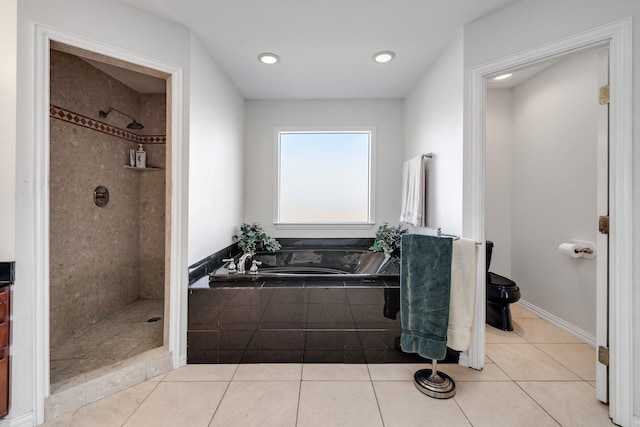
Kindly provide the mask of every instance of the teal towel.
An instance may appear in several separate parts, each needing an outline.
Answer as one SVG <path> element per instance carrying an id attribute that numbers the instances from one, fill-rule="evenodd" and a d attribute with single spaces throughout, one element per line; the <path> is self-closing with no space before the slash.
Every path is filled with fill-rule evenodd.
<path id="1" fill-rule="evenodd" d="M 404 352 L 417 353 L 426 359 L 444 360 L 446 353 L 446 340 L 449 315 L 452 251 L 452 239 L 413 234 L 404 234 L 401 239 L 401 266 L 400 275 L 401 323 L 402 327 L 401 346 Z"/>

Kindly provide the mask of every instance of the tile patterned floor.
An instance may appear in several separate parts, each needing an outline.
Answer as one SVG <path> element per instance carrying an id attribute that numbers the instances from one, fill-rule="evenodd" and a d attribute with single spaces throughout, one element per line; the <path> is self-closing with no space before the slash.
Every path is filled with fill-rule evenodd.
<path id="1" fill-rule="evenodd" d="M 515 332 L 503 332 L 487 326 L 487 365 L 481 372 L 454 365 L 439 366 L 456 381 L 457 393 L 452 399 L 435 400 L 418 392 L 412 382 L 413 372 L 426 366 L 409 364 L 253 364 L 231 365 L 188 365 L 48 422 L 44 426 L 124 426 L 128 427 L 161 426 L 217 427 L 250 426 L 298 427 L 361 426 L 504 426 L 611 426 L 607 406 L 595 400 L 595 349 L 517 307 L 513 309 Z"/>
<path id="2" fill-rule="evenodd" d="M 162 345 L 163 335 L 163 300 L 157 299 L 141 299 L 131 304 L 112 316 L 100 322 L 79 334 L 51 348 L 51 387 L 53 392 L 65 383 L 82 374 L 111 365 L 121 360 L 132 357 Z M 147 320 L 155 317 L 160 317 L 160 321 L 152 322 Z"/>

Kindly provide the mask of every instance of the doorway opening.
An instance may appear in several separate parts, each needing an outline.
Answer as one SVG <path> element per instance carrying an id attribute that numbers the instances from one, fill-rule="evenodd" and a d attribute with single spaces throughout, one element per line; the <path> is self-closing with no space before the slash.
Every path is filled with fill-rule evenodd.
<path id="1" fill-rule="evenodd" d="M 169 257 L 166 244 L 170 229 L 167 222 L 170 203 L 166 173 L 169 162 L 167 119 L 171 112 L 167 102 L 167 76 L 149 75 L 131 69 L 131 65 L 53 41 L 50 48 L 49 214 L 49 306 L 50 392 L 54 393 L 75 379 L 97 369 L 105 369 L 158 347 L 168 346 L 168 326 L 166 321 Z"/>
<path id="2" fill-rule="evenodd" d="M 471 237 L 484 241 L 485 201 L 484 187 L 485 167 L 485 79 L 502 72 L 596 46 L 608 45 L 610 54 L 609 63 L 610 92 L 609 139 L 610 154 L 609 163 L 609 215 L 612 226 L 609 233 L 609 299 L 608 303 L 609 383 L 609 414 L 615 423 L 623 425 L 631 424 L 633 417 L 633 382 L 630 374 L 633 370 L 632 297 L 631 289 L 633 257 L 632 230 L 633 216 L 630 208 L 632 197 L 632 148 L 631 41 L 631 20 L 628 18 L 546 44 L 541 47 L 520 52 L 486 64 L 471 68 L 469 89 L 470 105 L 469 137 L 466 149 L 471 164 L 465 177 L 465 203 L 468 207 L 465 213 L 465 220 Z M 485 337 L 484 328 L 477 328 L 473 344 L 469 352 L 469 367 L 483 367 L 485 358 Z M 485 320 L 485 279 L 480 273 L 477 288 L 476 324 L 483 324 Z M 479 264 L 484 265 L 484 255 L 481 250 Z"/>
<path id="3" fill-rule="evenodd" d="M 597 300 L 603 293 L 606 300 L 608 258 L 607 241 L 598 231 L 598 216 L 608 214 L 608 139 L 607 106 L 598 102 L 599 87 L 607 84 L 608 52 L 607 47 L 594 47 L 513 70 L 509 78 L 497 79 L 491 76 L 486 79 L 486 105 L 485 236 L 495 244 L 491 271 L 515 280 L 523 296 L 519 303 L 527 312 L 519 312 L 513 321 L 515 333 L 536 343 L 536 349 L 556 360 L 565 360 L 569 369 L 580 366 L 579 377 L 586 381 L 596 381 L 596 372 L 605 369 L 599 398 L 606 402 L 606 366 L 597 363 L 597 345 L 598 309 L 602 310 L 606 320 L 606 306 L 600 307 Z M 570 245 L 592 252 L 566 253 Z M 549 323 L 568 334 L 549 327 Z M 598 120 L 603 113 L 606 120 Z"/>

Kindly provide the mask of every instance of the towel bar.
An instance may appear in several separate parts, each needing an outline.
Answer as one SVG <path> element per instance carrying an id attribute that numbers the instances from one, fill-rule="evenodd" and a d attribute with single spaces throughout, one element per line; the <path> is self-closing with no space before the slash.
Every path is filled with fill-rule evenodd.
<path id="1" fill-rule="evenodd" d="M 437 230 L 436 235 L 438 237 L 443 237 L 450 238 L 455 241 L 460 239 L 460 236 L 458 235 L 449 234 L 445 233 L 442 233 L 440 226 Z M 475 241 L 476 245 L 481 245 L 482 243 Z"/>
<path id="2" fill-rule="evenodd" d="M 443 233 L 442 232 L 440 226 L 437 230 L 437 232 L 436 236 L 439 237 L 445 237 L 450 238 L 455 241 L 460 239 L 460 236 L 451 234 Z"/>
<path id="3" fill-rule="evenodd" d="M 447 399 L 453 397 L 455 394 L 455 381 L 449 376 L 442 372 L 439 373 L 437 369 L 437 362 L 434 358 L 432 361 L 432 369 L 423 369 L 419 370 L 414 373 L 414 383 L 417 389 L 424 394 L 430 397 L 438 399 Z"/>

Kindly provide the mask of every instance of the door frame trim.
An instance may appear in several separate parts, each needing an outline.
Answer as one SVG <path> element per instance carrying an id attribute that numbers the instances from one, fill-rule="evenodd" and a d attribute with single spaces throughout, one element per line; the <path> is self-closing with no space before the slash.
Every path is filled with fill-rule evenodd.
<path id="1" fill-rule="evenodd" d="M 187 238 L 187 188 L 188 176 L 186 140 L 183 125 L 183 71 L 182 67 L 82 37 L 50 27 L 35 23 L 34 89 L 34 104 L 33 183 L 33 192 L 26 197 L 32 206 L 33 223 L 26 224 L 33 239 L 33 264 L 29 266 L 34 278 L 33 326 L 34 330 L 34 407 L 36 423 L 44 422 L 44 399 L 50 394 L 49 305 L 49 153 L 50 53 L 50 43 L 54 41 L 168 74 L 171 87 L 170 121 L 171 161 L 167 166 L 167 183 L 170 189 L 170 221 L 166 233 L 171 242 L 167 276 L 169 281 L 169 342 L 164 345 L 172 354 L 173 369 L 186 362 L 186 330 L 182 319 L 186 314 L 186 289 L 188 285 Z"/>
<path id="2" fill-rule="evenodd" d="M 609 196 L 611 225 L 610 230 L 610 263 L 609 272 L 610 292 L 609 315 L 610 371 L 610 416 L 616 424 L 633 425 L 633 364 L 632 269 L 633 265 L 632 170 L 632 18 L 627 18 L 605 25 L 488 63 L 470 69 L 469 102 L 470 111 L 469 136 L 465 141 L 465 161 L 469 162 L 469 174 L 465 180 L 470 190 L 465 203 L 470 214 L 466 236 L 484 242 L 485 197 L 484 190 L 485 164 L 485 79 L 491 75 L 514 68 L 527 66 L 538 62 L 600 45 L 608 45 L 610 52 L 610 76 L 611 92 L 610 115 L 610 192 Z M 477 289 L 476 328 L 468 356 L 469 366 L 479 369 L 485 364 L 485 337 L 484 328 L 479 326 L 485 323 L 485 301 L 486 295 L 484 274 L 478 274 Z M 484 266 L 484 250 L 480 250 L 478 265 Z"/>
<path id="3" fill-rule="evenodd" d="M 608 284 L 609 236 L 598 232 L 596 236 L 596 248 L 597 252 L 596 267 L 596 324 L 595 345 L 597 354 L 600 346 L 608 347 L 608 320 L 609 316 L 608 297 L 609 293 Z M 596 197 L 597 215 L 609 215 L 609 104 L 597 104 L 597 137 L 596 150 L 597 154 L 596 167 Z M 596 362 L 596 399 L 608 404 L 608 379 L 609 375 L 608 366 L 598 362 Z M 597 66 L 598 92 L 602 86 L 609 85 L 609 48 L 597 50 L 598 61 Z"/>

